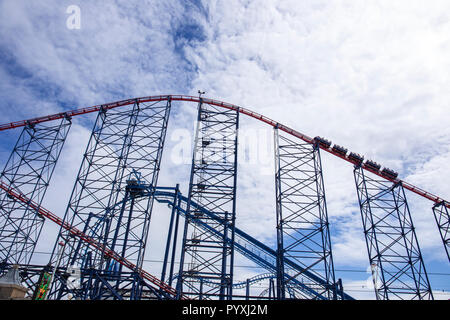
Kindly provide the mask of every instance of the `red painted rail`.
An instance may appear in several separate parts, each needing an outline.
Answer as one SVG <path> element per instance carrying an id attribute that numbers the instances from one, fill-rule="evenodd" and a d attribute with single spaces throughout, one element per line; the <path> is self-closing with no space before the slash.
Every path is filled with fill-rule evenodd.
<path id="1" fill-rule="evenodd" d="M 137 103 L 141 103 L 162 101 L 170 99 L 173 101 L 182 101 L 199 103 L 201 101 L 208 104 L 213 105 L 227 109 L 234 110 L 263 122 L 300 139 L 308 143 L 315 143 L 314 139 L 308 136 L 286 126 L 251 110 L 224 102 L 207 98 L 202 98 L 193 96 L 181 95 L 161 95 L 157 96 L 150 96 L 119 101 L 65 112 L 52 115 L 25 120 L 0 125 L 0 131 L 54 120 L 95 112 L 99 112 L 102 108 L 106 110 Z M 450 202 L 446 201 L 442 198 L 437 196 L 400 179 L 392 179 L 381 174 L 381 172 L 373 170 L 363 163 L 361 167 L 384 179 L 396 183 L 401 183 L 404 188 L 436 203 L 445 203 L 446 207 L 450 208 Z M 328 147 L 319 144 L 320 148 L 329 153 L 355 165 L 356 163 L 346 155 L 344 156 Z"/>

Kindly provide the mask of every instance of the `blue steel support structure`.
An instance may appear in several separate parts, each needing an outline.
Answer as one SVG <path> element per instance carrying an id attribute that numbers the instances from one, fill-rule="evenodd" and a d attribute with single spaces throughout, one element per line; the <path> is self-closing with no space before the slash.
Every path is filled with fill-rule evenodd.
<path id="1" fill-rule="evenodd" d="M 404 189 L 401 183 L 394 184 L 390 182 L 373 177 L 360 166 L 355 166 L 354 173 L 364 232 L 374 284 L 375 293 L 378 300 L 393 299 L 416 299 L 425 300 L 434 299 L 411 217 Z"/>
<path id="2" fill-rule="evenodd" d="M 55 270 L 54 285 L 50 299 L 65 299 L 70 295 L 82 299 L 114 299 L 173 298 L 173 293 L 141 272 L 154 199 L 171 204 L 172 208 L 161 276 L 162 281 L 177 282 L 178 297 L 230 299 L 234 297 L 232 289 L 244 284 L 233 283 L 234 251 L 239 252 L 270 273 L 263 276 L 270 280 L 269 297 L 281 299 L 352 299 L 343 292 L 342 282 L 335 279 L 320 154 L 320 148 L 356 165 L 354 173 L 362 220 L 377 299 L 434 299 L 407 203 L 404 188 L 436 202 L 433 211 L 449 261 L 449 203 L 396 178 L 396 174 L 387 170 L 379 171 L 379 167 L 369 162 L 357 164 L 355 157 L 322 139 L 312 139 L 263 116 L 236 106 L 208 99 L 178 96 L 161 96 L 126 100 L 121 102 L 11 124 L 10 128 L 25 126 L 1 175 L 1 180 L 12 189 L 0 191 L 0 271 L 13 264 L 20 264 L 27 283 L 32 283 L 38 274 L 38 266 L 29 265 L 44 222 L 43 211 L 30 206 L 32 201 L 40 207 L 71 125 L 69 114 L 81 114 L 100 110 L 86 150 L 64 218 L 65 223 L 58 236 L 50 263 L 44 270 Z M 273 250 L 235 227 L 236 210 L 237 136 L 240 112 L 275 127 L 275 173 L 277 226 L 277 249 Z M 156 187 L 172 99 L 182 101 L 199 101 L 198 121 L 190 179 L 188 198 L 183 197 L 177 187 L 172 194 L 162 192 Z M 174 273 L 180 225 L 180 217 L 184 217 L 181 244 L 181 257 L 179 273 Z M 81 275 L 80 286 L 74 287 L 66 278 L 74 268 L 79 268 Z M 9 193 L 13 188 L 31 201 L 18 201 Z M 306 142 L 297 142 L 282 136 L 284 131 Z M 67 225 L 80 231 L 84 238 L 71 234 Z M 64 243 L 60 260 L 56 250 L 59 243 Z M 250 278 L 245 283 L 249 297 Z M 122 269 L 124 259 L 131 262 Z"/>
<path id="3" fill-rule="evenodd" d="M 85 284 L 93 289 L 89 291 L 83 290 L 70 290 L 75 299 L 103 299 L 102 292 L 97 289 L 103 284 L 110 292 L 110 298 L 119 299 L 130 298 L 132 291 L 123 289 L 117 291 L 111 284 L 120 279 L 122 283 L 127 282 L 131 289 L 135 281 L 134 273 L 129 271 L 119 273 L 97 270 L 91 264 L 87 263 L 79 269 L 81 276 L 90 280 Z M 235 250 L 269 272 L 265 274 L 256 276 L 244 282 L 233 283 L 233 288 L 241 288 L 252 283 L 276 277 L 276 251 L 268 247 L 236 227 Z M 172 213 L 176 213 L 174 236 L 176 233 L 178 217 L 186 216 L 186 211 L 188 199 L 181 194 L 178 188 L 157 187 L 154 191 L 149 185 L 140 184 L 140 193 L 135 197 L 152 197 L 159 202 L 167 204 L 173 209 Z M 301 283 L 296 279 L 288 278 L 288 292 L 293 293 L 294 287 L 296 292 L 291 297 L 298 298 L 298 292 L 302 293 L 301 298 L 310 299 L 327 299 L 315 292 L 315 288 L 325 285 L 322 279 L 290 260 L 286 259 L 285 263 L 305 276 Z M 21 265 L 24 284 L 32 291 L 36 288 L 39 277 L 43 270 L 51 271 L 48 266 L 28 265 Z M 153 299 L 164 296 L 161 292 L 144 281 L 140 299 Z M 199 226 L 209 233 L 210 237 L 222 240 L 225 236 L 204 222 L 199 222 Z M 212 220 L 221 221 L 218 216 L 195 203 L 191 200 L 191 206 Z M 58 267 L 55 277 L 59 281 L 65 281 L 68 275 L 66 267 Z M 212 282 L 205 278 L 199 278 L 198 282 L 205 286 L 219 287 L 217 282 Z M 176 277 L 173 273 L 175 245 L 173 246 L 169 280 Z M 342 299 L 354 299 L 342 291 L 342 285 L 338 293 Z M 175 235 L 172 242 L 176 245 Z M 231 242 L 229 236 L 226 241 Z M 94 291 L 98 295 L 92 295 Z M 11 266 L 6 265 L 6 269 Z"/>
<path id="4" fill-rule="evenodd" d="M 337 295 L 333 262 L 328 218 L 319 148 L 317 144 L 313 145 L 308 143 L 292 141 L 279 133 L 275 127 L 275 176 L 276 198 L 277 228 L 277 299 L 285 299 L 287 290 L 286 285 L 292 278 L 300 280 L 304 277 L 304 273 L 291 268 L 284 260 L 289 259 L 301 266 L 306 270 L 313 273 L 322 280 L 323 285 L 316 288 L 319 294 L 327 299 L 337 299 Z"/>
<path id="5" fill-rule="evenodd" d="M 67 117 L 54 123 L 45 123 L 25 126 L 1 174 L 1 180 L 39 205 L 41 205 L 71 125 L 71 119 Z M 38 215 L 35 210 L 24 204 L 9 197 L 7 193 L 2 190 L 0 194 L 0 260 L 12 264 L 28 264 L 31 260 L 44 223 L 44 218 Z"/>
<path id="6" fill-rule="evenodd" d="M 276 263 L 277 257 L 277 251 L 272 249 L 243 231 L 236 227 L 234 243 L 235 249 L 244 256 L 269 272 L 273 275 L 276 275 L 277 267 Z M 328 287 L 328 283 L 312 271 L 304 268 L 291 259 L 285 257 L 285 263 L 290 269 L 295 270 L 295 274 L 300 273 L 304 276 L 300 280 L 285 274 L 288 290 L 293 298 L 325 300 L 328 298 L 316 291 L 316 288 Z M 163 187 L 157 187 L 154 195 L 156 200 L 162 203 L 166 203 L 170 206 L 177 206 L 175 212 L 179 215 L 186 217 L 188 199 L 173 188 Z M 198 225 L 210 238 L 223 239 L 224 235 L 212 227 L 209 222 L 198 221 Z M 199 212 L 210 220 L 217 221 L 221 221 L 220 217 L 191 200 L 190 203 L 191 209 Z M 340 285 L 338 291 L 339 299 L 346 300 L 353 300 L 353 298 L 343 292 L 341 284 L 339 280 Z M 211 281 L 205 278 L 201 278 L 203 282 L 217 287 L 221 284 Z M 231 238 L 227 237 L 226 241 L 231 242 Z M 233 287 L 237 287 L 238 283 L 233 283 Z M 173 258 L 170 266 L 173 268 Z M 176 196 L 177 202 L 173 202 Z M 200 278 L 196 281 L 200 284 Z M 174 195 L 178 192 L 178 196 Z"/>
<path id="7" fill-rule="evenodd" d="M 445 201 L 441 201 L 443 202 L 438 203 L 433 206 L 433 211 L 436 222 L 438 226 L 441 238 L 443 242 L 447 257 L 450 263 L 450 216 L 448 206 L 449 208 L 449 203 Z"/>
<path id="8" fill-rule="evenodd" d="M 83 276 L 79 288 L 68 288 L 64 281 L 55 282 L 50 299 L 64 299 L 69 293 L 76 296 L 83 296 L 90 299 L 117 299 L 125 294 L 128 299 L 140 299 L 144 284 L 137 270 L 142 267 L 153 204 L 153 194 L 142 198 L 143 185 L 156 186 L 171 107 L 171 100 L 169 96 L 166 100 L 150 103 L 137 103 L 117 109 L 101 109 L 98 114 L 65 214 L 64 222 L 84 232 L 90 237 L 107 248 L 116 252 L 136 266 L 136 272 L 125 274 L 121 265 L 112 260 L 99 250 L 94 250 L 84 242 L 69 236 L 62 227 L 56 243 L 63 242 L 64 246 L 59 266 L 66 268 L 71 267 L 87 268 L 93 271 Z M 57 255 L 56 245 L 51 260 L 52 266 L 56 265 Z"/>
<path id="9" fill-rule="evenodd" d="M 232 293 L 235 221 L 235 206 L 237 163 L 237 136 L 239 112 L 235 110 L 227 110 L 219 107 L 203 103 L 201 99 L 198 108 L 197 128 L 195 140 L 189 188 L 189 198 L 183 236 L 179 275 L 177 285 L 178 295 L 182 294 L 186 297 L 204 299 L 217 298 L 221 300 L 231 299 Z M 191 206 L 191 201 L 194 201 L 220 218 L 217 220 L 213 220 Z M 221 234 L 221 239 L 211 238 L 210 234 L 200 227 L 203 222 Z M 202 285 L 201 278 L 217 284 L 217 286 L 207 287 Z M 232 241 L 227 241 L 228 236 Z"/>

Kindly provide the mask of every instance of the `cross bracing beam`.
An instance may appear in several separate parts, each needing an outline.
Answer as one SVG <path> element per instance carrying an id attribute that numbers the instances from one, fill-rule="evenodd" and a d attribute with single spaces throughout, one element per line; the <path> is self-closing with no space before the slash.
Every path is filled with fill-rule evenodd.
<path id="1" fill-rule="evenodd" d="M 405 193 L 401 183 L 392 184 L 383 180 L 377 179 L 360 167 L 355 167 L 354 174 L 366 242 L 372 273 L 376 298 L 380 300 L 391 299 L 418 299 L 423 300 L 434 299 L 416 235 Z"/>
<path id="2" fill-rule="evenodd" d="M 53 123 L 35 124 L 25 126 L 0 176 L 1 181 L 16 189 L 40 205 L 45 195 L 53 173 L 71 125 L 71 118 L 64 118 Z M 26 264 L 30 262 L 44 223 L 44 218 L 26 204 L 17 201 L 9 196 L 7 192 L 1 191 L 0 196 L 0 260 L 5 260 L 9 263 Z"/>
<path id="3" fill-rule="evenodd" d="M 275 151 L 275 178 L 277 225 L 277 294 L 280 299 L 284 299 L 286 295 L 286 280 L 285 273 L 289 273 L 293 277 L 299 277 L 303 275 L 291 269 L 285 263 L 285 259 L 288 258 L 300 265 L 306 270 L 319 269 L 324 272 L 311 271 L 323 280 L 326 285 L 318 289 L 321 294 L 329 299 L 337 299 L 327 210 L 320 155 L 319 149 L 317 144 L 312 145 L 301 141 L 294 141 L 283 136 L 276 127 L 274 131 Z"/>

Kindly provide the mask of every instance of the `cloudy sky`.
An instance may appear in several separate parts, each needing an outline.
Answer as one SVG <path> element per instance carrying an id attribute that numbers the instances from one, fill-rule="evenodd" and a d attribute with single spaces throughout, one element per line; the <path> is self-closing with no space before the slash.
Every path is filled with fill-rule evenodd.
<path id="1" fill-rule="evenodd" d="M 142 1 L 51 1 L 0 0 L 0 107 L 2 123 L 134 97 L 164 94 L 196 94 L 200 88 L 208 97 L 236 104 L 263 114 L 310 136 L 322 136 L 399 172 L 401 178 L 446 199 L 450 199 L 450 89 L 450 4 L 447 0 L 343 1 L 334 0 L 284 1 L 267 0 L 257 1 L 176 1 L 164 0 Z M 327 155 L 322 155 L 337 277 L 342 278 L 351 295 L 372 298 L 374 294 L 367 290 L 368 263 L 351 166 Z M 249 119 L 242 118 L 241 153 L 249 157 L 239 165 L 238 226 L 274 247 L 275 221 L 273 179 L 272 130 Z M 408 194 L 417 233 L 436 298 L 447 298 L 450 285 L 448 262 L 433 220 L 430 202 Z M 65 209 L 76 174 L 93 122 L 93 115 L 75 120 L 44 205 L 61 216 Z M 180 150 L 184 150 L 189 160 L 190 142 L 185 133 L 192 132 L 195 104 L 174 104 L 160 180 L 165 186 L 180 182 L 186 194 L 189 165 L 179 161 Z M 0 133 L 0 166 L 4 165 L 20 129 Z M 152 231 L 148 259 L 158 260 L 162 251 L 163 235 Z M 73 4 L 80 8 L 80 29 L 69 28 L 67 8 Z M 43 252 L 51 250 L 55 228 L 47 224 L 48 236 L 38 249 Z M 253 270 L 241 266 L 235 277 L 243 281 Z M 156 215 L 151 226 L 164 224 L 166 215 Z M 237 259 L 240 265 L 245 266 L 247 261 Z"/>

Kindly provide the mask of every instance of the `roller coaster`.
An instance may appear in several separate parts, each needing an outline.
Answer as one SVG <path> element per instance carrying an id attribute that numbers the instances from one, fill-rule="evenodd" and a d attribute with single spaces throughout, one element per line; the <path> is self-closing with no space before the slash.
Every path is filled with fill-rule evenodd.
<path id="1" fill-rule="evenodd" d="M 1 174 L 0 193 L 0 275 L 16 272 L 21 285 L 27 289 L 26 298 L 41 300 L 191 300 L 273 299 L 352 300 L 340 278 L 336 280 L 322 166 L 321 152 L 329 153 L 352 166 L 366 247 L 372 274 L 376 300 L 405 299 L 433 300 L 433 294 L 405 193 L 411 192 L 428 201 L 447 257 L 450 263 L 449 246 L 450 202 L 400 179 L 398 173 L 322 137 L 311 137 L 243 107 L 200 96 L 165 95 L 134 98 L 0 125 L 0 131 L 20 128 L 22 131 Z M 276 247 L 265 244 L 241 229 L 236 222 L 236 209 L 239 119 L 241 115 L 255 119 L 273 128 L 274 132 Z M 196 127 L 187 195 L 182 194 L 179 186 L 159 186 L 158 179 L 172 105 L 183 102 L 197 105 Z M 58 215 L 45 208 L 44 198 L 75 116 L 79 117 L 92 113 L 97 115 L 64 215 Z M 145 270 L 144 260 L 155 202 L 169 207 L 168 232 L 160 235 L 166 239 L 161 273 L 157 276 Z M 58 225 L 59 230 L 47 265 L 32 264 L 38 241 L 45 241 L 41 234 L 45 222 Z M 235 257 L 237 253 L 264 271 L 243 281 L 235 279 Z M 268 284 L 259 295 L 252 294 L 250 288 L 257 283 Z"/>

